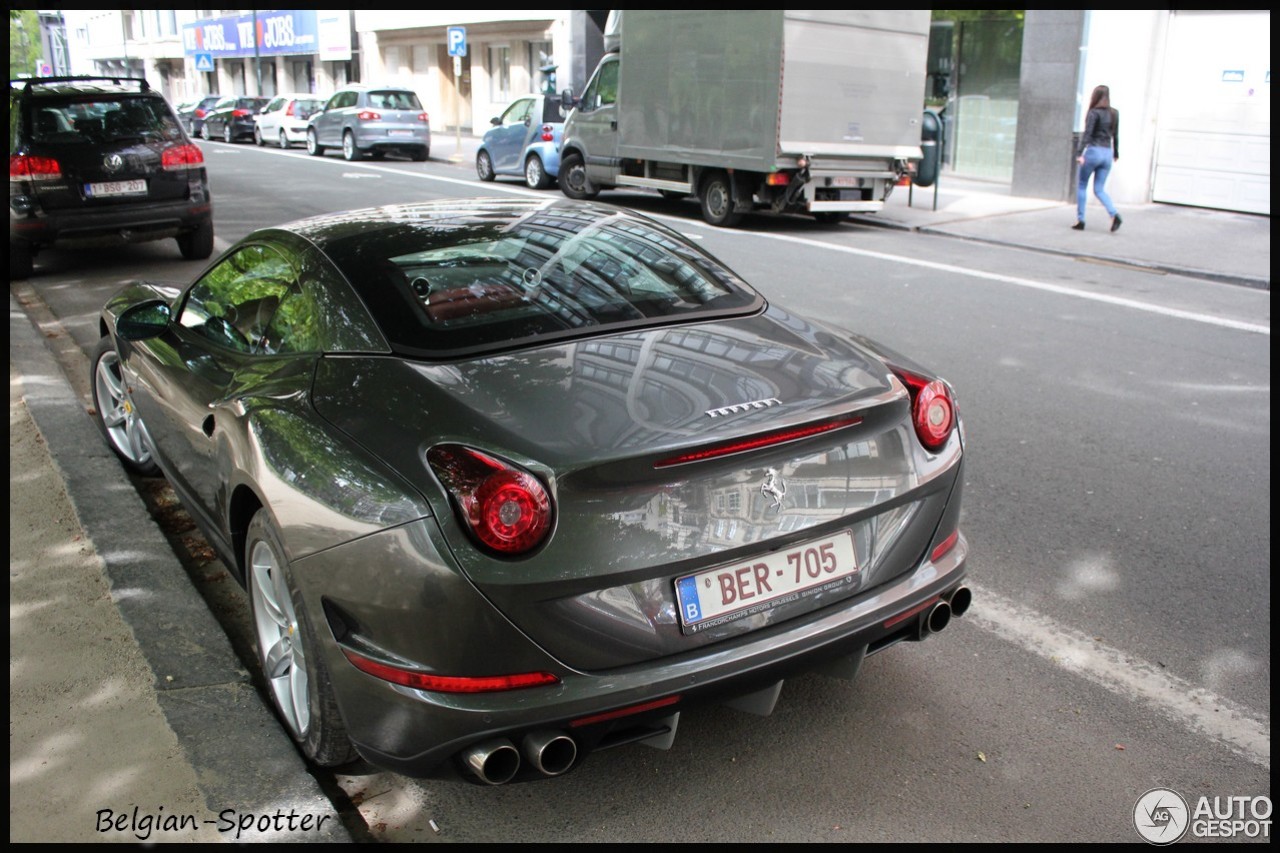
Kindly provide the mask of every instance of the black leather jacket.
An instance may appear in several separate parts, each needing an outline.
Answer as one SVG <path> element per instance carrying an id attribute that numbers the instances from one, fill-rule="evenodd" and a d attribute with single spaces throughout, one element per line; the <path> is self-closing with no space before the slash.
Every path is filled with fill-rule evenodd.
<path id="1" fill-rule="evenodd" d="M 1119 159 L 1119 124 L 1118 111 L 1112 108 L 1095 108 L 1088 112 L 1084 133 L 1082 135 L 1078 155 L 1083 154 L 1084 149 L 1090 146 L 1112 148 L 1114 159 Z"/>

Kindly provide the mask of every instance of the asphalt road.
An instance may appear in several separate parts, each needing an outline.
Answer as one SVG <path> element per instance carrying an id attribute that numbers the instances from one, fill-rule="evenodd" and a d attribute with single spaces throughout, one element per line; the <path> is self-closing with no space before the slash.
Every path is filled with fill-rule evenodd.
<path id="1" fill-rule="evenodd" d="M 551 782 L 493 789 L 409 780 L 361 767 L 335 779 L 377 840 L 510 841 L 1133 841 L 1133 803 L 1157 785 L 1191 796 L 1269 796 L 1270 626 L 1269 292 L 1048 254 L 854 224 L 819 230 L 810 222 L 755 217 L 735 232 L 706 227 L 697 219 L 696 204 L 605 195 L 675 223 L 778 302 L 798 311 L 836 319 L 943 372 L 958 388 L 969 448 L 963 525 L 971 545 L 975 603 L 970 615 L 927 643 L 899 646 L 869 661 L 854 684 L 814 675 L 788 682 L 774 716 L 760 719 L 721 708 L 684 716 L 673 750 L 624 749 L 593 756 L 576 772 Z M 438 162 L 347 163 L 335 158 L 207 142 L 220 248 L 256 227 L 324 211 L 429 198 L 528 193 L 513 182 L 481 185 L 469 170 Z M 30 286 L 81 350 L 95 344 L 97 310 L 121 281 L 138 277 L 180 281 L 200 272 L 168 243 L 97 254 L 49 253 Z M 239 616 L 227 613 L 234 646 Z"/>

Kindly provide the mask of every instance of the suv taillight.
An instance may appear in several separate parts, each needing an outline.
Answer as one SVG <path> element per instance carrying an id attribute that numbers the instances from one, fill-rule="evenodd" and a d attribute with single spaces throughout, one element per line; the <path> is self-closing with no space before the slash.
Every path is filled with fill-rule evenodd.
<path id="1" fill-rule="evenodd" d="M 892 367 L 893 371 L 903 382 L 909 391 L 912 407 L 912 420 L 915 431 L 922 445 L 930 451 L 936 451 L 944 445 L 954 429 L 956 422 L 955 402 L 949 386 L 941 380 L 928 378 L 898 367 Z"/>
<path id="2" fill-rule="evenodd" d="M 54 158 L 23 154 L 10 155 L 10 180 L 53 180 L 60 179 L 62 175 L 59 162 Z"/>
<path id="3" fill-rule="evenodd" d="M 369 110 L 363 110 L 357 114 L 357 118 L 362 121 L 378 121 L 382 119 L 381 114 L 375 111 Z"/>
<path id="4" fill-rule="evenodd" d="M 182 170 L 202 165 L 204 161 L 201 149 L 193 144 L 187 143 L 166 148 L 162 154 L 162 169 L 171 171 Z"/>
<path id="5" fill-rule="evenodd" d="M 429 118 L 428 113 L 422 112 L 417 116 L 417 120 L 425 123 L 429 123 Z"/>
<path id="6" fill-rule="evenodd" d="M 485 547 L 501 556 L 514 556 L 528 552 L 543 542 L 551 528 L 552 512 L 550 497 L 542 484 L 534 475 L 508 462 L 466 446 L 445 444 L 432 448 L 427 454 L 428 462 L 448 491 L 466 528 Z"/>

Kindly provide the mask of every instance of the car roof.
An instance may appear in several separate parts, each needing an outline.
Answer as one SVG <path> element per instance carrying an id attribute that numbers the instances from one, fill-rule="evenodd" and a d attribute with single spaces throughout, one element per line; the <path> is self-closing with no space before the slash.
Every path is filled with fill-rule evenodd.
<path id="1" fill-rule="evenodd" d="M 80 76 L 58 76 L 14 79 L 10 80 L 11 94 L 16 93 L 24 97 L 81 96 L 116 95 L 120 94 L 161 96 L 159 92 L 152 89 L 146 79 L 120 76 L 114 77 Z"/>

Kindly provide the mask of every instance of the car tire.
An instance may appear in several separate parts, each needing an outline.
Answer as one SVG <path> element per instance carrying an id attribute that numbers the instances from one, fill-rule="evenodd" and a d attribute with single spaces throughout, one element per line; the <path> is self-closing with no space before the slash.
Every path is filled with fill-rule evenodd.
<path id="1" fill-rule="evenodd" d="M 255 645 L 270 701 L 287 729 L 308 759 L 318 766 L 331 767 L 347 764 L 357 757 L 333 693 L 330 675 L 319 646 L 319 636 L 294 585 L 282 541 L 266 509 L 256 511 L 245 534 L 244 575 L 248 590 Z"/>
<path id="2" fill-rule="evenodd" d="M 351 131 L 346 131 L 343 136 L 342 149 L 343 157 L 348 161 L 358 161 L 362 159 L 363 153 L 356 144 L 354 136 Z"/>
<path id="3" fill-rule="evenodd" d="M 33 251 L 28 245 L 22 244 L 10 243 L 10 281 L 28 279 L 33 271 Z"/>
<path id="4" fill-rule="evenodd" d="M 481 181 L 488 182 L 494 181 L 496 177 L 491 158 L 487 151 L 482 150 L 477 154 L 476 163 L 476 169 L 478 177 Z"/>
<path id="5" fill-rule="evenodd" d="M 717 171 L 706 176 L 699 188 L 699 200 L 704 221 L 715 226 L 732 227 L 741 220 L 742 214 L 736 211 L 733 200 L 731 180 L 727 173 Z"/>
<path id="6" fill-rule="evenodd" d="M 201 138 L 206 141 L 211 141 L 211 135 L 208 122 L 206 121 L 201 128 Z"/>
<path id="7" fill-rule="evenodd" d="M 286 131 L 281 129 L 278 140 L 278 144 L 281 149 L 289 149 L 291 146 Z"/>
<path id="8" fill-rule="evenodd" d="M 266 141 L 263 136 L 259 127 L 255 126 L 253 133 L 254 142 L 257 146 L 261 147 L 265 146 Z"/>
<path id="9" fill-rule="evenodd" d="M 223 141 L 228 144 L 234 143 L 234 136 L 231 124 L 229 122 L 224 126 L 223 135 Z"/>
<path id="10" fill-rule="evenodd" d="M 186 260 L 203 260 L 208 258 L 212 255 L 214 248 L 214 227 L 211 219 L 207 219 L 194 230 L 181 235 L 176 238 L 182 257 Z"/>
<path id="11" fill-rule="evenodd" d="M 413 150 L 411 159 L 416 162 L 424 162 L 429 159 L 430 151 L 429 147 L 424 147 Z"/>
<path id="12" fill-rule="evenodd" d="M 154 460 L 153 445 L 144 423 L 129 399 L 126 382 L 121 369 L 119 356 L 111 339 L 105 336 L 97 344 L 91 357 L 90 384 L 95 423 L 111 449 L 127 468 L 143 476 L 157 476 L 160 472 Z"/>
<path id="13" fill-rule="evenodd" d="M 559 175 L 559 182 L 561 190 L 567 197 L 577 200 L 588 200 L 596 197 L 600 191 L 591 182 L 587 176 L 584 161 L 580 154 L 574 152 L 563 155 Z"/>
<path id="14" fill-rule="evenodd" d="M 524 172 L 526 185 L 531 189 L 538 190 L 545 189 L 551 185 L 551 179 L 547 174 L 541 158 L 534 153 L 526 160 Z"/>
<path id="15" fill-rule="evenodd" d="M 308 153 L 313 156 L 323 156 L 324 148 L 319 144 L 317 134 L 313 127 L 307 130 L 306 145 Z"/>

